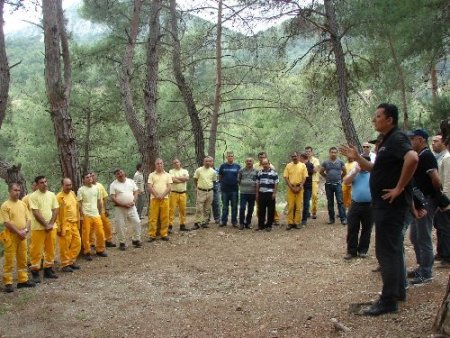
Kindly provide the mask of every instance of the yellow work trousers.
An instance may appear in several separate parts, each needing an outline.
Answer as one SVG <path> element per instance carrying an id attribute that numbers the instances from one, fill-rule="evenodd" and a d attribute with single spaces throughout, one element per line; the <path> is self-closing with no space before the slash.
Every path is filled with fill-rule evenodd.
<path id="1" fill-rule="evenodd" d="M 162 200 L 152 198 L 150 202 L 150 207 L 149 230 L 148 234 L 150 238 L 156 238 L 158 220 L 160 221 L 161 227 L 160 231 L 161 237 L 168 237 L 169 213 L 169 198 L 165 198 Z"/>
<path id="2" fill-rule="evenodd" d="M 94 217 L 85 215 L 84 217 L 82 229 L 82 236 L 83 254 L 90 254 L 90 236 L 91 232 L 95 232 L 96 244 L 95 243 L 97 253 L 105 252 L 105 235 L 103 229 L 102 221 L 100 216 Z"/>
<path id="3" fill-rule="evenodd" d="M 41 230 L 31 230 L 30 254 L 31 266 L 31 270 L 35 271 L 40 270 L 41 266 L 42 252 L 44 261 L 43 266 L 44 268 L 48 268 L 54 265 L 55 254 L 56 232 L 56 227 L 49 231 Z"/>
<path id="4" fill-rule="evenodd" d="M 351 203 L 351 198 L 352 186 L 350 185 L 342 184 L 343 202 L 344 208 L 348 209 L 350 207 Z"/>
<path id="5" fill-rule="evenodd" d="M 106 215 L 107 214 L 103 212 L 101 215 L 102 224 L 105 238 L 106 241 L 111 242 L 112 242 L 112 227 L 111 223 L 109 219 Z M 90 243 L 91 245 L 95 245 L 95 232 L 91 232 L 90 237 Z"/>
<path id="6" fill-rule="evenodd" d="M 318 198 L 319 182 L 317 181 L 312 181 L 312 188 L 311 207 L 311 213 L 312 215 L 316 215 L 317 214 L 318 202 Z"/>
<path id="7" fill-rule="evenodd" d="M 187 195 L 184 191 L 184 193 L 171 192 L 170 197 L 170 203 L 169 220 L 169 224 L 172 225 L 174 224 L 175 212 L 178 207 L 179 218 L 180 224 L 185 224 L 186 216 L 186 195 Z"/>
<path id="8" fill-rule="evenodd" d="M 287 195 L 288 215 L 288 224 L 291 225 L 296 224 L 300 224 L 302 214 L 303 206 L 303 190 L 300 190 L 300 192 L 296 194 L 294 193 L 288 188 Z"/>
<path id="9" fill-rule="evenodd" d="M 61 267 L 72 265 L 76 260 L 80 252 L 81 248 L 81 239 L 78 227 L 78 222 L 67 222 L 62 225 L 63 228 L 60 235 L 58 236 L 59 248 L 61 263 Z"/>
<path id="10" fill-rule="evenodd" d="M 21 240 L 18 235 L 14 234 L 7 230 L 4 230 L 4 255 L 3 278 L 3 282 L 5 285 L 12 284 L 13 280 L 14 260 L 16 260 L 17 270 L 17 279 L 18 283 L 28 282 L 27 265 L 27 242 L 26 238 Z"/>

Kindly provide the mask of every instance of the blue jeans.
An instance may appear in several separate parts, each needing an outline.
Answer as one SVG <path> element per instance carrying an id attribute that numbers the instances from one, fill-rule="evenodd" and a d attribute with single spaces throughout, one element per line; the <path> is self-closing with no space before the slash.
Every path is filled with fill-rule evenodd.
<path id="1" fill-rule="evenodd" d="M 222 224 L 226 224 L 228 220 L 229 205 L 231 204 L 231 221 L 232 225 L 237 225 L 237 211 L 238 197 L 238 193 L 237 191 L 229 192 L 223 192 L 222 190 L 222 215 L 221 222 Z"/>
<path id="2" fill-rule="evenodd" d="M 216 223 L 220 222 L 220 183 L 218 182 L 214 182 L 213 190 L 213 194 L 212 211 L 213 217 Z"/>
<path id="3" fill-rule="evenodd" d="M 309 214 L 311 195 L 312 197 L 312 187 L 310 188 L 304 188 L 303 193 L 303 206 L 302 219 L 302 223 L 306 223 Z"/>
<path id="4" fill-rule="evenodd" d="M 427 211 L 427 215 L 420 219 L 414 219 L 412 223 L 411 222 L 410 235 L 411 241 L 413 245 L 417 262 L 419 265 L 419 272 L 422 277 L 427 278 L 432 277 L 432 268 L 434 261 L 434 257 L 432 237 L 433 219 L 437 209 L 437 205 L 434 199 L 426 196 L 425 198 L 426 202 L 425 208 Z"/>
<path id="5" fill-rule="evenodd" d="M 239 220 L 239 224 L 242 225 L 249 226 L 251 223 L 252 215 L 254 210 L 256 195 L 254 194 L 245 194 L 241 193 L 240 196 L 240 203 Z M 245 212 L 247 206 L 247 214 L 246 216 Z"/>
<path id="6" fill-rule="evenodd" d="M 341 221 L 346 220 L 346 216 L 345 209 L 343 205 L 343 198 L 342 187 L 341 183 L 325 183 L 325 189 L 326 193 L 329 218 L 333 222 L 335 219 L 334 200 L 334 196 L 336 196 L 336 200 L 338 207 L 339 217 Z"/>

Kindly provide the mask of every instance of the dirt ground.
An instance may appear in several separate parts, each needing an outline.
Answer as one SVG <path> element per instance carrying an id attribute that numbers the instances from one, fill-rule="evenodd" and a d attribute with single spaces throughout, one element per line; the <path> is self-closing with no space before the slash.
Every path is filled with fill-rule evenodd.
<path id="1" fill-rule="evenodd" d="M 369 258 L 344 261 L 346 227 L 339 224 L 326 225 L 325 213 L 320 213 L 318 220 L 310 220 L 305 229 L 286 231 L 285 226 L 275 227 L 271 233 L 248 230 L 240 231 L 231 227 L 219 228 L 215 225 L 205 229 L 183 233 L 176 231 L 168 242 L 145 243 L 142 249 L 129 248 L 125 253 L 115 249 L 108 250 L 109 258 L 96 258 L 91 262 L 79 261 L 82 269 L 71 274 L 59 273 L 59 280 L 45 281 L 34 289 L 22 289 L 11 294 L 0 293 L 0 337 L 342 337 L 426 337 L 432 334 L 431 327 L 446 288 L 449 270 L 436 266 L 433 283 L 408 289 L 407 301 L 400 304 L 400 312 L 373 318 L 362 317 L 349 313 L 349 304 L 376 299 L 381 283 L 379 274 L 371 271 L 377 264 L 372 246 Z M 405 240 L 409 268 L 413 265 L 413 251 L 410 242 Z M 349 328 L 349 332 L 336 331 L 332 324 L 332 317 Z"/>

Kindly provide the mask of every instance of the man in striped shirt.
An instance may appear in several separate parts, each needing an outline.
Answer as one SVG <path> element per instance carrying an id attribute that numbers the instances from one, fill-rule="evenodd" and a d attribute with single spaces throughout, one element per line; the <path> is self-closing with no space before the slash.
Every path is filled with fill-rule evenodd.
<path id="1" fill-rule="evenodd" d="M 271 231 L 274 219 L 276 194 L 279 181 L 278 174 L 270 166 L 270 164 L 267 158 L 266 158 L 261 161 L 262 169 L 257 173 L 256 188 L 256 198 L 258 206 L 258 226 L 257 230 L 262 230 Z M 267 221 L 266 218 L 266 213 L 267 215 Z"/>

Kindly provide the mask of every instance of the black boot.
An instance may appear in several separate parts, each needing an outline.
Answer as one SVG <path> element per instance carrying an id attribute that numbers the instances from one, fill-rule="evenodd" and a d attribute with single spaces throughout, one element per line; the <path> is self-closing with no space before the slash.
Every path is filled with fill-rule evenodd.
<path id="1" fill-rule="evenodd" d="M 54 272 L 52 268 L 44 268 L 44 278 L 53 279 L 57 279 L 58 277 Z"/>
<path id="2" fill-rule="evenodd" d="M 33 270 L 31 271 L 32 277 L 32 281 L 35 283 L 39 283 L 41 282 L 39 270 Z"/>

